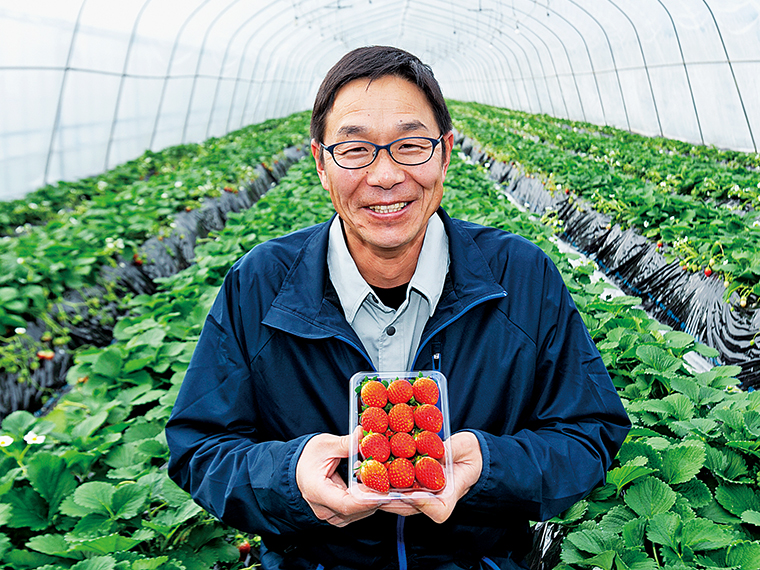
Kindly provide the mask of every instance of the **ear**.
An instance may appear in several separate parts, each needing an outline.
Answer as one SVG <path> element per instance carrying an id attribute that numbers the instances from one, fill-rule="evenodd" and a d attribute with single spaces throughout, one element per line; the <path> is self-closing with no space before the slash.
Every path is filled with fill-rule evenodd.
<path id="1" fill-rule="evenodd" d="M 444 135 L 441 143 L 445 145 L 446 153 L 446 158 L 442 166 L 443 172 L 443 179 L 444 181 L 449 166 L 451 161 L 451 157 L 453 150 L 454 138 L 453 131 L 450 131 Z"/>
<path id="2" fill-rule="evenodd" d="M 316 167 L 317 172 L 321 183 L 324 189 L 329 191 L 328 179 L 324 167 L 324 163 L 320 158 L 323 152 L 319 144 L 315 139 L 311 139 L 311 151 L 315 161 Z"/>

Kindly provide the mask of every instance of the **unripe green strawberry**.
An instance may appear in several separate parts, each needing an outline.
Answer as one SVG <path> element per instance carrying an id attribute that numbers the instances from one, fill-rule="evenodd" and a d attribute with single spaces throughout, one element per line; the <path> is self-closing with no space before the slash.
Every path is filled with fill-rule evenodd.
<path id="1" fill-rule="evenodd" d="M 363 383 L 361 390 L 361 399 L 364 405 L 372 407 L 377 407 L 382 408 L 388 403 L 387 389 L 382 383 L 376 380 L 371 380 Z"/>
<path id="2" fill-rule="evenodd" d="M 375 407 L 369 407 L 361 415 L 361 419 L 360 423 L 365 431 L 383 433 L 388 429 L 388 416 L 384 409 Z"/>
<path id="3" fill-rule="evenodd" d="M 409 381 L 404 379 L 397 379 L 390 383 L 387 390 L 388 400 L 393 404 L 406 403 L 413 397 L 413 388 Z"/>
<path id="4" fill-rule="evenodd" d="M 414 411 L 414 422 L 418 428 L 436 433 L 438 433 L 442 428 L 443 419 L 441 411 L 435 406 L 428 404 L 424 404 L 417 407 Z"/>
<path id="5" fill-rule="evenodd" d="M 415 479 L 415 467 L 411 461 L 406 458 L 400 457 L 393 460 L 388 467 L 388 473 L 390 486 L 399 489 L 410 488 L 413 486 Z"/>
<path id="6" fill-rule="evenodd" d="M 414 411 L 412 407 L 404 403 L 400 403 L 394 405 L 388 414 L 388 423 L 391 429 L 396 432 L 411 432 L 414 427 L 415 422 L 414 415 Z"/>
<path id="7" fill-rule="evenodd" d="M 358 472 L 358 477 L 363 484 L 372 489 L 384 493 L 388 493 L 390 486 L 388 472 L 385 466 L 380 462 L 374 459 L 368 459 L 361 463 Z"/>
<path id="8" fill-rule="evenodd" d="M 446 481 L 445 474 L 442 465 L 436 460 L 430 457 L 421 457 L 415 461 L 415 477 L 422 487 L 426 488 L 433 491 L 438 491 L 444 488 Z"/>
<path id="9" fill-rule="evenodd" d="M 438 402 L 439 396 L 439 391 L 437 383 L 428 377 L 422 377 L 415 379 L 413 386 L 413 392 L 415 400 L 420 404 L 429 404 L 434 405 Z"/>
<path id="10" fill-rule="evenodd" d="M 438 434 L 431 431 L 421 431 L 414 436 L 417 452 L 421 455 L 426 455 L 438 459 L 442 459 L 445 451 L 443 443 Z"/>
<path id="11" fill-rule="evenodd" d="M 394 433 L 390 440 L 390 445 L 391 453 L 396 457 L 410 458 L 414 456 L 417 451 L 416 447 L 415 440 L 410 433 L 402 432 Z"/>
<path id="12" fill-rule="evenodd" d="M 391 452 L 391 446 L 389 440 L 383 433 L 371 432 L 362 438 L 359 447 L 362 456 L 366 459 L 372 458 L 382 463 L 388 460 Z"/>

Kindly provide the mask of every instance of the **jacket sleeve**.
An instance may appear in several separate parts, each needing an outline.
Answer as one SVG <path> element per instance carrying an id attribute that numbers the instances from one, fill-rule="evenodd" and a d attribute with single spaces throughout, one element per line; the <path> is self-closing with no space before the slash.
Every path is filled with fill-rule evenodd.
<path id="1" fill-rule="evenodd" d="M 301 496 L 295 480 L 295 468 L 302 449 L 310 437 L 306 435 L 290 441 L 264 441 L 257 427 L 257 407 L 254 402 L 250 369 L 239 308 L 239 288 L 233 268 L 220 291 L 208 316 L 166 427 L 166 436 L 170 451 L 169 476 L 210 513 L 231 526 L 247 532 L 283 534 L 322 524 Z M 255 315 L 246 315 L 259 326 Z"/>
<path id="2" fill-rule="evenodd" d="M 532 387 L 530 405 L 519 413 L 523 419 L 514 433 L 505 434 L 473 429 L 480 443 L 483 460 L 482 476 L 461 502 L 466 517 L 486 526 L 504 526 L 503 518 L 511 513 L 519 514 L 535 521 L 543 521 L 559 514 L 584 497 L 605 480 L 606 473 L 630 429 L 630 421 L 602 360 L 555 266 L 545 257 L 535 280 L 524 289 L 523 307 L 532 307 L 533 314 L 524 316 L 523 324 L 530 318 L 535 324 L 536 370 L 524 385 Z"/>

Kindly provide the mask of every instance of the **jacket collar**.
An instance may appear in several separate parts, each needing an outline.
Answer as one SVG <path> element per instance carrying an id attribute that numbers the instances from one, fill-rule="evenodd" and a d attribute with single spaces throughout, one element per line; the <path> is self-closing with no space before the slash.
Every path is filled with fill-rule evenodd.
<path id="1" fill-rule="evenodd" d="M 262 323 L 295 335 L 312 339 L 326 338 L 336 336 L 345 338 L 361 346 L 359 339 L 345 319 L 329 278 L 326 259 L 331 219 L 317 227 L 304 243 Z M 506 292 L 496 280 L 481 251 L 470 235 L 466 233 L 460 221 L 451 219 L 440 207 L 438 213 L 443 221 L 449 240 L 450 261 L 449 275 L 437 308 L 426 329 L 436 328 L 443 323 L 448 322 L 470 307 L 490 298 L 506 296 Z"/>

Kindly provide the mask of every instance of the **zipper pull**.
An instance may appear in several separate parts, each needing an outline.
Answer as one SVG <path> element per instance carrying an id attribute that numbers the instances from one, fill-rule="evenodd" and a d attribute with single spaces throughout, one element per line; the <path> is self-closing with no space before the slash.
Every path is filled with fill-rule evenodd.
<path id="1" fill-rule="evenodd" d="M 432 344 L 432 366 L 433 370 L 440 371 L 441 365 L 441 356 L 440 352 L 441 346 L 441 342 L 438 340 L 434 340 Z"/>

